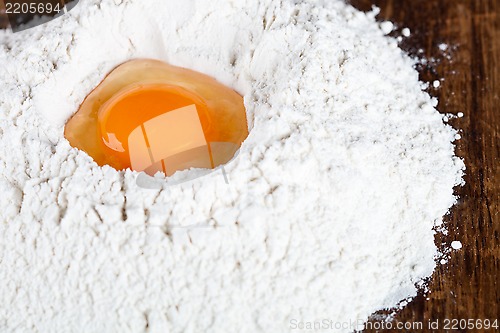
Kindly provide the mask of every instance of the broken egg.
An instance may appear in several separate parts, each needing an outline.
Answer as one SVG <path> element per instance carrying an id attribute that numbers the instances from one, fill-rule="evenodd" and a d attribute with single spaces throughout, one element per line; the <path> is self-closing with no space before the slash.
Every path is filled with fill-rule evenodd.
<path id="1" fill-rule="evenodd" d="M 194 71 L 174 66 L 155 60 L 132 60 L 117 67 L 86 98 L 76 113 L 67 123 L 65 129 L 65 136 L 72 146 L 86 152 L 101 166 L 109 165 L 118 170 L 129 169 L 153 175 L 160 171 L 169 176 L 177 171 L 193 168 L 214 168 L 228 162 L 235 154 L 248 135 L 246 113 L 242 96 L 208 76 Z"/>

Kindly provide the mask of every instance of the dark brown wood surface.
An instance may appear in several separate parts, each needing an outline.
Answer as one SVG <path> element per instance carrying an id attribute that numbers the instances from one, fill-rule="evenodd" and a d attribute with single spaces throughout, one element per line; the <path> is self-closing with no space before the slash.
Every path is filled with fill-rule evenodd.
<path id="1" fill-rule="evenodd" d="M 369 10 L 373 4 L 381 8 L 380 20 L 389 19 L 398 25 L 395 35 L 401 35 L 401 28 L 409 27 L 412 35 L 401 43 L 402 48 L 414 55 L 424 55 L 427 59 L 435 58 L 429 66 L 419 66 L 421 80 L 428 81 L 444 78 L 440 89 L 429 88 L 430 94 L 439 98 L 439 110 L 444 113 L 457 114 L 462 111 L 465 117 L 452 120 L 450 124 L 462 130 L 462 139 L 457 142 L 457 154 L 465 159 L 466 168 L 465 186 L 455 189 L 460 197 L 459 203 L 446 218 L 449 235 L 438 235 L 435 242 L 441 249 L 444 242 L 448 246 L 454 240 L 460 240 L 464 247 L 458 251 L 452 251 L 448 264 L 439 266 L 429 282 L 430 294 L 420 295 L 396 315 L 395 322 L 423 322 L 425 329 L 401 330 L 411 332 L 499 332 L 500 330 L 471 329 L 447 331 L 442 326 L 436 330 L 429 329 L 426 323 L 430 320 L 461 319 L 498 319 L 500 324 L 500 239 L 499 202 L 500 188 L 499 184 L 500 70 L 500 0 L 350 0 L 358 9 Z M 442 43 L 449 45 L 449 49 L 444 52 L 437 47 Z M 373 333 L 378 330 L 365 330 Z M 378 332 L 391 331 L 386 329 Z"/>

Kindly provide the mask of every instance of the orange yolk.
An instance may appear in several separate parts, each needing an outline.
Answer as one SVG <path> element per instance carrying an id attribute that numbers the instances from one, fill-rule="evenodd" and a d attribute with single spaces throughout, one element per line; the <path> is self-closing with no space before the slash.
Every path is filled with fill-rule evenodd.
<path id="1" fill-rule="evenodd" d="M 72 146 L 86 152 L 100 165 L 109 165 L 119 170 L 130 168 L 136 171 L 144 171 L 152 176 L 158 171 L 171 175 L 177 171 L 194 167 L 201 168 L 213 168 L 228 162 L 234 155 L 248 135 L 246 114 L 242 96 L 206 75 L 153 60 L 133 60 L 119 66 L 110 73 L 97 88 L 92 91 L 83 102 L 78 111 L 67 123 L 65 129 L 65 136 Z"/>

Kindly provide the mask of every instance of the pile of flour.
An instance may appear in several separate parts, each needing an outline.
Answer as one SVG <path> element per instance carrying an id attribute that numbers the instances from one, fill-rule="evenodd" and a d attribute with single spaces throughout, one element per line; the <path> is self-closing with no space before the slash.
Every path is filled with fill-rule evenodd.
<path id="1" fill-rule="evenodd" d="M 415 295 L 422 280 L 432 274 L 438 252 L 434 242 L 434 228 L 456 201 L 452 188 L 462 182 L 463 162 L 454 155 L 455 130 L 444 124 L 435 102 L 422 89 L 412 62 L 384 32 L 375 19 L 376 11 L 364 14 L 338 0 L 227 0 L 223 1 L 167 0 L 83 0 L 70 13 L 45 25 L 19 33 L 0 32 L 0 192 L 0 331 L 38 332 L 284 332 L 326 319 L 334 324 L 324 331 L 350 331 L 349 321 L 363 322 L 371 314 Z M 251 132 L 237 158 L 225 167 L 229 185 L 219 171 L 161 190 L 147 190 L 136 186 L 137 173 L 97 166 L 88 155 L 71 147 L 63 136 L 64 124 L 87 95 L 114 67 L 132 58 L 153 58 L 207 73 L 244 95 Z"/>

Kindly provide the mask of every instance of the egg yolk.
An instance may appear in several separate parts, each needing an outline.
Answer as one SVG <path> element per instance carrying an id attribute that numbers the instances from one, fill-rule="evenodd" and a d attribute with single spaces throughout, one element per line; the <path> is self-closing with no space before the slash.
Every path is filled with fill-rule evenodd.
<path id="1" fill-rule="evenodd" d="M 238 93 L 203 74 L 154 60 L 133 60 L 118 66 L 86 98 L 75 115 L 66 123 L 65 136 L 73 147 L 83 150 L 88 154 L 100 165 L 109 165 L 118 170 L 130 168 L 136 171 L 143 171 L 151 175 L 162 172 L 169 176 L 177 171 L 192 168 L 213 168 L 228 162 L 234 155 L 248 135 L 246 115 L 243 99 Z"/>

